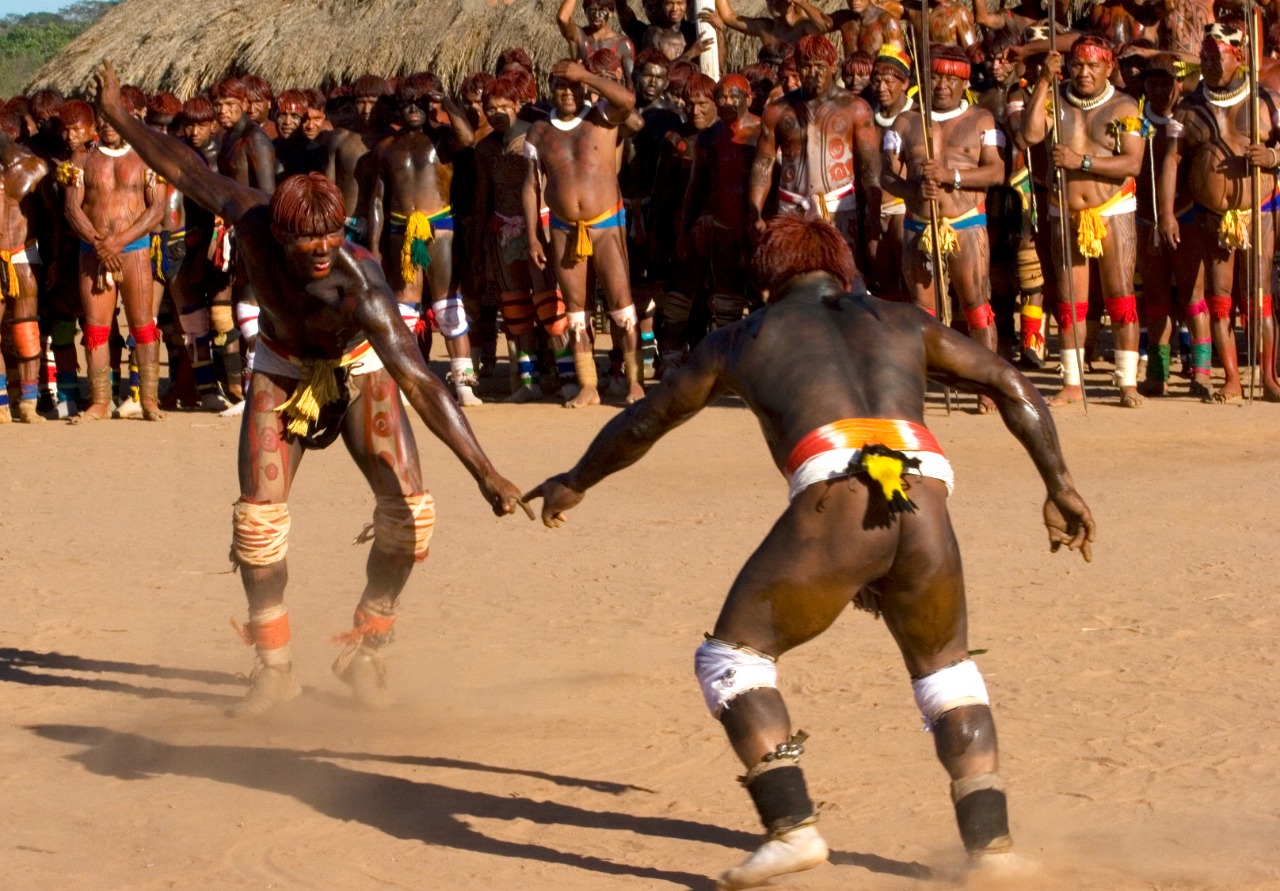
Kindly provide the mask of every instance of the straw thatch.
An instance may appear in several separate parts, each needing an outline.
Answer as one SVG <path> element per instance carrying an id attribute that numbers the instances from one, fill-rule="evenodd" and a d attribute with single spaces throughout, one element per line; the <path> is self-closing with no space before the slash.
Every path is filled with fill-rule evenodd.
<path id="1" fill-rule="evenodd" d="M 491 69 L 500 50 L 512 45 L 524 46 L 543 70 L 567 51 L 554 22 L 559 0 L 191 0 L 124 0 L 40 69 L 32 86 L 53 86 L 72 91 L 86 87 L 103 58 L 113 59 L 124 82 L 134 83 L 148 91 L 168 90 L 185 99 L 229 73 L 259 73 L 278 88 L 343 83 L 369 72 L 390 75 L 432 69 L 451 85 L 472 70 Z M 730 34 L 727 63 L 735 68 L 753 60 L 757 45 Z M 740 15 L 764 15 L 765 0 L 734 0 Z M 843 0 L 820 0 L 824 9 L 844 8 Z"/>

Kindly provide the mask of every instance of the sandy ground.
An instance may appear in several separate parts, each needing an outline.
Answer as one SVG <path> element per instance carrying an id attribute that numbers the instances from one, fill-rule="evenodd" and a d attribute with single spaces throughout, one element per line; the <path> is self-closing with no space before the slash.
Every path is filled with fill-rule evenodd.
<path id="1" fill-rule="evenodd" d="M 239 580 L 226 572 L 237 423 L 184 413 L 159 426 L 136 422 L 4 428 L 0 568 L 8 584 L 0 635 L 1 886 L 12 888 L 193 888 L 702 889 L 757 842 L 758 825 L 719 727 L 705 713 L 691 670 L 692 654 L 738 568 L 784 505 L 785 490 L 748 411 L 716 406 L 659 444 L 644 462 L 598 486 L 562 531 L 490 514 L 463 470 L 418 427 L 421 456 L 440 511 L 431 557 L 409 582 L 390 666 L 399 706 L 376 716 L 354 710 L 328 668 L 363 581 L 364 548 L 351 545 L 373 501 L 340 445 L 307 457 L 294 490 L 289 602 L 305 696 L 269 719 L 239 724 L 222 716 L 252 661 L 227 624 L 244 613 Z M 1280 751 L 1277 734 L 1276 499 L 1280 406 L 1208 407 L 1179 398 L 1127 412 L 1098 400 L 1087 415 L 1076 405 L 1056 413 L 1071 470 L 1101 524 L 1095 563 L 1048 553 L 1038 515 L 1043 491 L 1029 461 L 997 419 L 931 409 L 929 421 L 956 466 L 960 485 L 950 504 L 967 563 L 972 639 L 995 700 L 1016 841 L 1045 865 L 1041 876 L 1019 887 L 1054 889 L 1280 889 Z M 833 853 L 831 864 L 779 884 L 792 889 L 943 889 L 965 884 L 946 782 L 915 711 L 905 673 L 882 623 L 851 609 L 827 634 L 784 659 L 780 679 L 798 726 L 813 734 L 804 763 Z M 573 461 L 614 408 L 572 412 L 540 406 L 482 406 L 468 415 L 498 467 L 527 488 Z"/>

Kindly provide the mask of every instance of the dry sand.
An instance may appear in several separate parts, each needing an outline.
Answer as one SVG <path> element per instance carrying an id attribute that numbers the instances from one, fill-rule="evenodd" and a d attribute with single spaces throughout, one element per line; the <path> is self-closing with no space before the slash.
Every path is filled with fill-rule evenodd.
<path id="1" fill-rule="evenodd" d="M 235 723 L 220 712 L 243 691 L 235 676 L 253 661 L 227 625 L 244 611 L 240 582 L 227 567 L 237 422 L 203 415 L 178 414 L 162 425 L 125 422 L 0 430 L 5 456 L 0 563 L 8 590 L 0 631 L 1 886 L 9 888 L 702 889 L 757 842 L 758 826 L 722 733 L 702 708 L 691 657 L 739 566 L 784 506 L 785 490 L 748 411 L 731 405 L 712 408 L 659 444 L 641 464 L 602 483 L 556 533 L 521 518 L 494 519 L 460 466 L 418 426 L 421 456 L 440 511 L 431 557 L 408 584 L 390 666 L 398 707 L 383 715 L 355 711 L 328 668 L 362 586 L 365 548 L 352 546 L 373 501 L 340 445 L 306 456 L 294 492 L 288 600 L 305 696 L 266 720 Z M 997 419 L 931 409 L 929 422 L 957 468 L 959 487 L 950 504 L 968 570 L 972 641 L 993 694 L 1017 843 L 1045 865 L 1032 889 L 1280 889 L 1280 752 L 1278 733 L 1276 489 L 1280 406 L 1208 407 L 1179 398 L 1129 412 L 1101 402 L 1056 411 L 1067 460 L 1101 527 L 1094 564 L 1047 551 L 1039 513 L 1043 490 L 1027 457 Z M 916 713 L 905 673 L 882 623 L 851 609 L 827 634 L 783 659 L 780 682 L 797 725 L 812 733 L 805 765 L 833 862 L 778 884 L 790 889 L 943 889 L 964 884 L 946 780 Z M 526 488 L 572 462 L 615 408 L 571 412 L 538 405 L 481 407 L 467 413 L 497 466 Z"/>

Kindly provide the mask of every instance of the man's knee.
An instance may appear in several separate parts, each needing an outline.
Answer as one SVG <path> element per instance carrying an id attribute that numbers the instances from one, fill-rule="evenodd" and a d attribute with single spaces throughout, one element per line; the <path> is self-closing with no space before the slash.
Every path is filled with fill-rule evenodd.
<path id="1" fill-rule="evenodd" d="M 466 334 L 469 330 L 469 324 L 461 297 L 454 295 L 432 303 L 432 310 L 441 333 L 447 338 L 457 338 Z"/>
<path id="2" fill-rule="evenodd" d="M 549 336 L 556 337 L 564 334 L 568 328 L 568 322 L 563 299 L 558 289 L 554 288 L 533 294 L 533 301 L 539 323 Z"/>
<path id="3" fill-rule="evenodd" d="M 634 305 L 629 305 L 623 308 L 609 311 L 609 315 L 614 324 L 621 330 L 629 332 L 635 328 L 638 323 L 638 315 Z"/>
<path id="4" fill-rule="evenodd" d="M 776 688 L 777 674 L 776 661 L 764 654 L 747 647 L 709 638 L 698 647 L 695 654 L 695 672 L 707 706 L 713 717 L 719 719 L 734 698 L 750 690 L 761 688 Z"/>
<path id="5" fill-rule="evenodd" d="M 233 505 L 231 561 L 241 567 L 265 567 L 284 560 L 287 553 L 287 540 L 291 522 L 288 505 L 284 502 L 260 504 L 239 500 Z"/>
<path id="6" fill-rule="evenodd" d="M 927 727 L 932 730 L 936 728 L 940 719 L 953 710 L 966 705 L 978 705 L 989 706 L 989 696 L 982 676 L 973 660 L 966 659 L 911 682 L 916 703 Z"/>
<path id="7" fill-rule="evenodd" d="M 373 549 L 388 556 L 412 558 L 416 562 L 420 562 L 427 557 L 435 519 L 434 499 L 429 492 L 410 494 L 378 495 L 372 521 L 357 538 L 358 542 L 373 540 Z"/>
<path id="8" fill-rule="evenodd" d="M 506 291 L 501 294 L 503 323 L 507 336 L 512 337 L 517 337 L 532 333 L 534 329 L 534 308 L 529 291 Z"/>

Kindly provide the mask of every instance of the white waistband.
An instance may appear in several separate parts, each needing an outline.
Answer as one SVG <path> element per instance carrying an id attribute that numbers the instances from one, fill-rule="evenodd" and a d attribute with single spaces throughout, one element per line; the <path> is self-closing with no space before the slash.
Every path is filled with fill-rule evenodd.
<path id="1" fill-rule="evenodd" d="M 1137 208 L 1136 194 L 1130 194 L 1123 199 L 1113 207 L 1103 211 L 1099 214 L 1104 218 L 1136 212 Z M 1049 210 L 1049 216 L 1056 218 L 1061 216 L 1060 208 L 1056 205 L 1050 203 Z"/>
<path id="2" fill-rule="evenodd" d="M 793 500 L 802 492 L 815 483 L 847 477 L 849 464 L 859 458 L 862 449 L 846 448 L 823 452 L 805 461 L 789 479 L 789 500 Z M 916 470 L 911 470 L 906 473 L 939 480 L 945 484 L 949 495 L 953 493 L 955 486 L 955 477 L 951 464 L 945 456 L 929 451 L 904 451 L 903 455 L 920 460 L 921 466 Z"/>
<path id="3" fill-rule="evenodd" d="M 778 192 L 780 203 L 799 208 L 807 212 L 813 212 L 817 210 L 815 201 L 821 199 L 828 213 L 846 212 L 855 211 L 857 206 L 857 198 L 854 184 L 850 183 L 845 186 L 820 196 L 807 197 L 798 193 L 779 188 Z"/>
<path id="4" fill-rule="evenodd" d="M 39 254 L 37 245 L 33 245 L 22 250 L 12 252 L 10 257 L 11 261 L 15 266 L 20 265 L 32 265 L 30 266 L 42 265 L 43 261 Z"/>
<path id="5" fill-rule="evenodd" d="M 302 380 L 301 369 L 273 349 L 269 341 L 259 337 L 249 365 L 251 371 L 258 371 L 287 379 Z M 362 354 L 357 360 L 346 368 L 351 377 L 368 374 L 383 368 L 383 364 L 375 349 L 371 347 Z"/>

